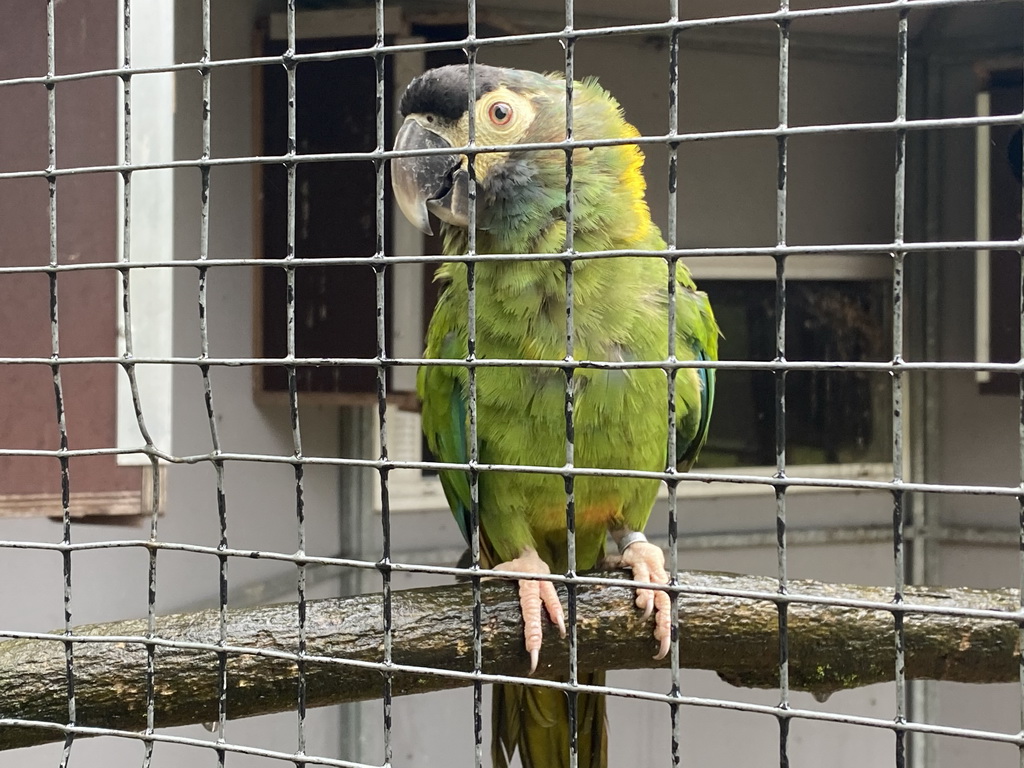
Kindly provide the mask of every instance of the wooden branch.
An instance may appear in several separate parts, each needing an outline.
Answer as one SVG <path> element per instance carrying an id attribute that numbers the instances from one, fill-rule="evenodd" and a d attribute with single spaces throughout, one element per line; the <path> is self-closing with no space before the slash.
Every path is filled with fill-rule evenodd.
<path id="1" fill-rule="evenodd" d="M 790 687 L 822 694 L 894 679 L 894 618 L 890 611 L 793 602 L 788 609 Z M 679 596 L 682 666 L 713 670 L 732 684 L 755 687 L 776 687 L 779 650 L 777 604 L 770 600 L 683 593 Z M 1016 621 L 909 612 L 906 616 L 906 677 L 981 683 L 1016 681 L 1019 675 Z M 472 671 L 472 587 L 459 584 L 393 593 L 393 663 L 446 670 Z M 138 730 L 145 728 L 147 648 L 142 642 L 74 642 L 76 725 Z M 652 621 L 642 622 L 630 589 L 617 586 L 581 586 L 578 591 L 579 670 L 652 668 L 668 663 L 653 661 Z M 62 640 L 22 639 L 0 642 L 0 718 L 68 723 L 65 644 Z M 160 728 L 217 719 L 219 654 L 215 651 L 156 645 L 155 650 L 155 725 Z M 379 664 L 383 659 L 382 607 L 380 594 L 308 602 L 306 617 L 307 655 Z M 292 710 L 296 707 L 297 667 L 296 660 L 233 652 L 227 653 L 229 718 Z M 483 583 L 482 653 L 484 673 L 527 675 L 515 585 L 491 579 Z M 298 649 L 297 605 L 284 604 L 229 611 L 226 644 L 259 651 L 293 653 Z M 305 661 L 308 706 L 320 706 L 381 697 L 383 676 L 381 670 L 322 660 Z M 905 595 L 907 604 L 1014 612 L 1019 605 L 1017 592 L 910 587 Z M 163 641 L 216 644 L 221 634 L 217 610 L 159 618 L 155 635 Z M 695 589 L 776 592 L 778 583 L 771 578 L 685 571 L 680 582 Z M 891 589 L 792 581 L 789 594 L 890 604 Z M 393 691 L 397 695 L 468 686 L 469 680 L 428 673 L 393 672 Z M 554 679 L 567 668 L 567 643 L 548 625 L 537 678 Z M 0 727 L 0 750 L 64 739 L 56 728 Z M 145 636 L 146 621 L 133 620 L 76 628 L 75 636 Z M 622 578 L 622 573 L 601 573 L 605 577 Z"/>

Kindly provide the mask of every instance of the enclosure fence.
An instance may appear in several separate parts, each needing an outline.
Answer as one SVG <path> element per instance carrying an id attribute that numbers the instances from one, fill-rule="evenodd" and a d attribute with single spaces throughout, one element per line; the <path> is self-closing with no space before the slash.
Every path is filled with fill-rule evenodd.
<path id="1" fill-rule="evenodd" d="M 663 755 L 675 765 L 687 762 L 682 722 L 694 707 L 740 711 L 778 720 L 778 764 L 789 765 L 791 723 L 804 720 L 880 729 L 894 735 L 893 764 L 925 764 L 906 749 L 915 734 L 983 740 L 1017 747 L 1024 766 L 1024 720 L 1016 732 L 942 725 L 915 718 L 912 685 L 906 678 L 906 617 L 951 614 L 1024 626 L 1024 607 L 961 610 L 917 604 L 905 592 L 915 580 L 907 554 L 924 533 L 906 507 L 911 495 L 1017 500 L 1021 584 L 1024 575 L 1024 361 L 966 361 L 907 354 L 906 330 L 923 310 L 907 303 L 907 257 L 1024 250 L 1024 233 L 1007 238 L 908 237 L 908 140 L 940 131 L 972 131 L 1024 124 L 1023 113 L 945 116 L 911 113 L 911 38 L 917 14 L 1002 7 L 1019 13 L 1021 4 L 981 0 L 896 0 L 829 7 L 784 1 L 764 12 L 688 18 L 686 4 L 670 0 L 660 20 L 579 27 L 573 0 L 565 0 L 563 26 L 555 31 L 480 34 L 475 0 L 456 6 L 466 25 L 466 36 L 438 41 L 397 42 L 386 25 L 386 2 L 377 0 L 372 45 L 303 52 L 296 38 L 302 3 L 282 4 L 287 36 L 283 54 L 217 58 L 213 20 L 221 5 L 204 0 L 186 13 L 201 14 L 202 50 L 199 58 L 157 66 L 134 66 L 132 19 L 140 4 L 125 0 L 120 16 L 123 59 L 112 68 L 58 73 L 57 0 L 46 0 L 46 73 L 0 79 L 0 89 L 36 87 L 46 91 L 46 168 L 0 172 L 0 185 L 23 179 L 45 180 L 48 191 L 49 250 L 46 264 L 26 265 L 0 260 L 0 283 L 17 275 L 44 275 L 49 282 L 49 355 L 0 357 L 0 368 L 40 367 L 52 373 L 53 403 L 49 427 L 60 439 L 56 450 L 0 444 L 0 457 L 49 459 L 59 473 L 62 525 L 59 542 L 8 534 L 0 520 L 0 558 L 14 550 L 52 551 L 62 557 L 64 626 L 49 632 L 26 631 L 16 615 L 0 615 L 0 639 L 46 641 L 63 647 L 66 673 L 66 723 L 0 715 L 0 729 L 28 728 L 65 742 L 60 765 L 72 764 L 81 736 L 140 740 L 148 766 L 162 742 L 213 751 L 220 766 L 247 755 L 301 764 L 345 767 L 403 764 L 393 753 L 392 680 L 397 673 L 458 678 L 473 686 L 474 719 L 454 726 L 473 730 L 474 766 L 489 765 L 484 733 L 484 689 L 493 683 L 520 683 L 566 691 L 575 731 L 575 699 L 583 692 L 662 703 L 672 727 Z M 476 210 L 470 205 L 469 248 L 465 255 L 397 254 L 389 245 L 391 216 L 388 162 L 399 156 L 439 154 L 450 150 L 394 151 L 390 127 L 394 109 L 386 75 L 396 55 L 462 51 L 474 84 L 477 59 L 502 46 L 550 42 L 564 48 L 565 140 L 554 144 L 476 145 L 473 109 L 468 109 L 470 143 L 457 151 L 474 159 L 485 153 L 555 149 L 564 151 L 567 203 L 565 247 L 559 252 L 487 255 L 487 260 L 550 261 L 565 271 L 565 357 L 547 360 L 494 359 L 476 356 Z M 568 590 L 568 681 L 560 682 L 483 672 L 481 580 L 496 574 L 480 567 L 479 480 L 482 473 L 543 473 L 565 479 L 567 530 L 575 530 L 574 485 L 580 477 L 645 477 L 667 485 L 668 529 L 647 531 L 666 546 L 673 611 L 673 639 L 663 692 L 579 683 L 576 591 L 589 585 L 642 586 L 636 582 L 577 573 L 575 536 L 569 535 L 568 571 L 545 577 Z M 679 360 L 672 331 L 666 360 L 613 362 L 578 359 L 574 353 L 574 268 L 585 260 L 623 257 L 664 259 L 668 266 L 668 325 L 675 329 L 678 262 L 759 256 L 774 261 L 772 356 L 767 359 L 734 359 L 724 340 L 722 361 Z M 575 371 L 663 369 L 668 381 L 668 457 L 675 454 L 677 372 L 700 367 L 772 376 L 774 464 L 767 473 L 698 467 L 683 475 L 670 464 L 660 473 L 575 466 L 573 432 Z M 907 398 L 909 377 L 953 372 L 1014 377 L 1019 405 L 1019 483 L 979 484 L 925 479 L 908 457 L 908 443 L 928 428 L 911 420 L 918 403 Z M 790 588 L 787 504 L 792 490 L 806 487 L 891 494 L 892 599 L 876 601 L 803 594 Z M 894 627 L 894 716 L 886 719 L 792 705 L 787 615 L 794 605 L 840 606 L 890 614 Z M 791 243 L 790 144 L 801 137 L 877 134 L 893 139 L 891 238 L 883 242 Z M 791 27 L 810 20 L 870 17 L 895 13 L 894 118 L 791 125 Z M 892 271 L 885 359 L 792 359 L 788 356 L 789 258 L 866 255 L 888 256 Z M 788 377 L 801 372 L 890 376 L 888 477 L 793 474 L 787 456 Z M 675 597 L 692 593 L 769 602 L 778 612 L 778 703 L 772 706 L 689 694 L 681 678 L 680 638 L 687 634 Z M 573 149 L 621 145 L 664 148 L 669 162 L 667 195 L 666 250 L 580 252 L 574 248 Z M 687 33 L 754 23 L 777 26 L 777 123 L 753 128 L 689 131 L 680 129 L 680 57 Z M 769 139 L 777 144 L 773 245 L 689 245 L 677 198 L 683 183 L 678 153 L 692 143 Z M 776 590 L 750 592 L 692 584 L 678 578 L 686 563 L 679 551 L 689 489 L 705 484 L 770 488 L 775 498 Z M 642 37 L 664 40 L 664 67 L 648 75 L 667 84 L 666 132 L 621 139 L 575 139 L 572 104 L 583 72 L 576 64 L 576 44 L 590 39 Z M 563 467 L 500 465 L 479 460 L 476 372 L 487 367 L 534 367 L 565 372 L 566 441 Z M 404 561 L 392 548 L 391 478 L 396 471 L 435 472 L 440 469 L 467 469 L 472 482 L 470 566 Z M 473 670 L 469 672 L 397 663 L 393 627 L 394 576 L 405 572 L 468 579 L 473 587 Z M 452 262 L 467 263 L 469 299 L 467 359 L 428 359 L 394 352 L 389 274 L 401 265 Z M 439 364 L 468 369 L 469 461 L 465 464 L 391 457 L 394 373 Z M 306 751 L 307 669 L 311 663 L 361 667 L 381 674 L 383 748 L 370 763 Z M 303 200 L 298 173 L 306 165 L 328 163 L 341 175 L 353 163 L 372 164 L 374 171 L 374 248 L 371 256 L 321 256 L 298 253 Z M 304 355 L 295 340 L 303 321 L 296 297 L 302 271 L 343 265 L 373 269 L 375 353 L 369 356 Z M 376 663 L 309 654 L 306 644 L 307 573 L 319 567 L 360 569 L 383 599 L 383 650 Z M 349 109 L 374 114 L 372 150 L 304 153 L 297 117 L 297 81 L 310 64 L 349 59 L 373 61 L 376 101 L 349 105 Z M 211 258 L 210 233 L 218 192 L 214 171 L 231 168 L 284 168 L 285 250 L 282 258 Z M 306 472 L 313 466 L 371 470 L 379 480 L 381 550 L 371 557 L 327 557 L 309 552 Z M 304 448 L 299 404 L 316 401 L 302 387 L 303 370 L 373 368 L 379 456 L 323 456 Z M 285 77 L 286 152 L 231 157 L 215 154 L 211 137 L 218 111 L 210 82 L 221 69 L 281 67 Z M 147 631 L 117 636 L 77 632 L 74 559 L 81 551 L 139 549 L 148 555 Z M 243 280 L 252 271 L 284 275 L 284 353 L 220 356 L 212 353 L 207 319 L 216 308 L 208 277 L 212 270 L 229 270 Z M 234 646 L 228 641 L 229 564 L 253 558 L 295 565 L 297 646 L 290 652 Z M 143 75 L 198 72 L 202 84 L 201 148 L 197 157 L 142 163 L 133 161 L 133 83 Z M 75 459 L 100 455 L 147 461 L 148 535 L 83 541 L 74 507 Z M 295 663 L 297 741 L 274 750 L 231 741 L 230 659 L 246 655 Z M 146 649 L 147 725 L 143 731 L 80 722 L 76 696 L 76 658 L 84 644 L 129 644 Z M 221 439 L 220 403 L 247 394 L 214 387 L 214 370 L 238 367 L 283 369 L 292 450 L 277 454 L 240 450 Z M 229 536 L 226 473 L 245 462 L 290 467 L 294 473 L 294 538 L 275 551 L 238 548 Z M 187 552 L 219 563 L 220 642 L 195 642 L 161 637 L 157 627 L 158 559 L 166 552 Z M 136 179 L 144 171 L 195 170 L 201 183 L 179 194 L 198 210 L 199 250 L 160 261 L 135 251 Z M 65 375 L 70 367 L 100 365 L 123 371 L 141 443 L 82 448 L 65 424 Z M 58 257 L 58 212 L 65 180 L 89 174 L 114 174 L 121 182 L 120 252 L 90 263 Z M 61 91 L 69 83 L 105 78 L 120 81 L 120 160 L 111 164 L 62 164 L 57 137 Z M 159 652 L 167 648 L 202 650 L 218 658 L 219 700 L 216 725 L 210 739 L 166 733 L 155 715 L 160 689 Z M 132 330 L 152 306 L 137 298 L 134 274 L 150 269 L 197 274 L 198 355 L 137 354 Z M 70 274 L 96 271 L 117 277 L 123 348 L 112 355 L 62 355 L 62 283 Z M 202 377 L 209 450 L 179 454 L 148 427 L 161 404 L 148 402 L 140 370 L 197 370 Z M 183 465 L 209 465 L 216 474 L 216 494 L 209 502 L 220 536 L 204 543 L 162 537 L 167 502 L 166 478 Z M 1024 329 L 1024 295 L 1017 284 L 1017 324 Z M 1024 667 L 1018 695 L 1024 713 Z M 16 409 L 17 392 L 2 395 Z"/>

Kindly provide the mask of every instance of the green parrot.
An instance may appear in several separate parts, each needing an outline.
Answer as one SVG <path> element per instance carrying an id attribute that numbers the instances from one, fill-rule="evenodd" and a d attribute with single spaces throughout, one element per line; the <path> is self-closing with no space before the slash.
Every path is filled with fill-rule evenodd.
<path id="1" fill-rule="evenodd" d="M 478 454 L 482 463 L 563 467 L 566 462 L 566 381 L 574 396 L 574 467 L 663 471 L 670 465 L 689 470 L 705 441 L 715 392 L 713 368 L 679 368 L 675 388 L 676 455 L 668 459 L 668 376 L 663 368 L 576 368 L 569 379 L 562 369 L 525 366 L 476 368 Z M 476 357 L 557 361 L 566 358 L 566 275 L 562 260 L 488 260 L 487 254 L 560 253 L 566 245 L 566 151 L 557 148 L 480 153 L 473 163 L 476 181 Z M 466 254 L 469 243 L 469 160 L 458 148 L 468 145 L 469 76 L 466 65 L 430 69 L 409 85 L 401 101 L 402 126 L 396 138 L 395 150 L 449 149 L 453 152 L 394 158 L 391 178 L 397 202 L 409 221 L 431 235 L 430 212 L 440 220 L 445 255 Z M 573 358 L 609 362 L 664 361 L 668 353 L 668 265 L 662 255 L 581 259 L 574 264 Z M 482 472 L 477 483 L 482 567 L 535 574 L 567 572 L 566 484 L 558 474 Z M 573 249 L 582 252 L 620 249 L 662 251 L 666 246 L 645 202 L 644 157 L 637 145 L 573 149 Z M 663 551 L 641 535 L 660 487 L 656 479 L 580 476 L 574 480 L 576 568 L 582 571 L 598 565 L 610 533 L 635 581 L 668 584 Z M 565 141 L 565 87 L 561 76 L 475 65 L 475 144 L 489 146 Z M 524 768 L 569 765 L 569 725 L 566 695 L 556 690 L 502 684 L 494 689 L 492 762 L 504 768 L 518 746 Z M 422 366 L 418 373 L 423 429 L 430 449 L 442 463 L 468 462 L 468 372 L 464 366 Z M 426 358 L 467 359 L 468 289 L 466 263 L 446 263 L 436 271 L 443 287 L 427 333 Z M 677 265 L 675 355 L 679 360 L 716 361 L 719 331 L 706 295 L 698 291 L 686 267 Z M 573 110 L 574 138 L 581 140 L 636 137 L 616 100 L 593 79 L 574 83 Z M 518 582 L 531 674 L 538 664 L 544 612 L 565 635 L 564 611 L 552 582 L 531 579 Z M 578 764 L 583 768 L 608 764 L 604 696 L 578 696 Z M 470 535 L 470 475 L 464 470 L 442 470 L 439 475 L 449 504 L 467 542 Z M 636 604 L 654 618 L 659 659 L 671 647 L 670 599 L 665 591 L 639 589 Z M 581 676 L 581 683 L 603 684 L 604 672 Z"/>

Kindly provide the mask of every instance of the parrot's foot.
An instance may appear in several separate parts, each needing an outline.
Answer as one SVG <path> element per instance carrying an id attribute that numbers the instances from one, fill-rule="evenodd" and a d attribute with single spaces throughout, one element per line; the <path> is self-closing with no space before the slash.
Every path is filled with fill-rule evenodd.
<path id="1" fill-rule="evenodd" d="M 530 656 L 530 675 L 536 670 L 542 641 L 542 625 L 541 614 L 543 606 L 552 622 L 557 625 L 562 637 L 566 636 L 564 612 L 554 584 L 543 580 L 520 580 L 518 583 L 520 604 L 523 617 L 525 646 Z M 516 559 L 496 565 L 493 570 L 540 574 L 551 574 L 550 568 L 540 557 L 535 549 L 527 547 Z"/>
<path id="2" fill-rule="evenodd" d="M 659 547 L 646 541 L 637 541 L 627 546 L 619 561 L 620 567 L 631 569 L 635 581 L 664 585 L 670 583 L 665 567 L 664 551 Z M 660 642 L 659 651 L 653 658 L 658 659 L 664 658 L 670 649 L 671 639 L 671 601 L 668 593 L 661 590 L 637 589 L 636 605 L 644 610 L 644 619 L 650 618 L 652 611 L 655 615 L 655 623 L 654 638 Z"/>

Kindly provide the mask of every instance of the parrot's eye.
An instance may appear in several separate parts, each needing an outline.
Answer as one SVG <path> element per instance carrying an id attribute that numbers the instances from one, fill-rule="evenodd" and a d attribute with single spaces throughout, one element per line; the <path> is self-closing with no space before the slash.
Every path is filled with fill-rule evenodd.
<path id="1" fill-rule="evenodd" d="M 495 125 L 502 126 L 506 125 L 511 121 L 513 113 L 512 107 L 508 104 L 504 102 L 496 102 L 489 107 L 489 116 L 491 120 Z"/>

